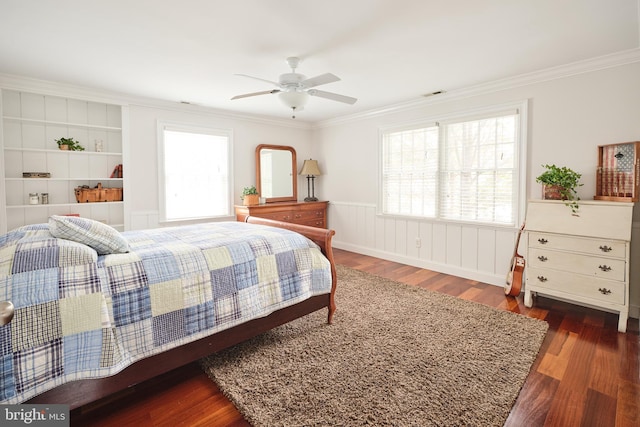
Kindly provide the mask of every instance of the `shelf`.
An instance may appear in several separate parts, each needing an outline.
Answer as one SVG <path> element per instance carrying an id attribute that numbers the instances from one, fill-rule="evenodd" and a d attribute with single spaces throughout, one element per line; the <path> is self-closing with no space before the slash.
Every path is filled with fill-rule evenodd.
<path id="1" fill-rule="evenodd" d="M 0 234 L 27 224 L 45 223 L 50 215 L 76 214 L 104 222 L 123 231 L 125 222 L 125 201 L 86 203 L 77 203 L 75 189 L 82 186 L 94 187 L 101 182 L 105 188 L 124 188 L 124 177 L 110 177 L 117 166 L 123 164 L 123 124 L 128 122 L 124 118 L 122 105 L 25 92 L 3 88 L 0 92 L 1 119 L 0 124 L 0 165 L 4 166 L 0 183 L 3 191 L 0 213 Z M 79 140 L 86 150 L 80 151 L 60 150 L 54 141 L 65 136 Z M 48 204 L 29 204 L 29 193 L 48 193 Z M 24 172 L 46 172 L 50 177 L 24 177 Z M 89 141 L 102 142 L 104 151 L 95 151 L 95 144 Z"/>
<path id="2" fill-rule="evenodd" d="M 13 209 L 36 208 L 64 207 L 75 206 L 82 206 L 105 205 L 112 205 L 123 204 L 123 201 L 116 201 L 114 202 L 105 202 L 83 203 L 79 203 L 75 202 L 73 203 L 63 203 L 41 204 L 34 204 L 12 205 L 6 205 L 7 209 Z"/>
<path id="3" fill-rule="evenodd" d="M 119 181 L 123 181 L 123 178 L 106 178 L 102 177 L 98 178 L 79 177 L 59 178 L 14 178 L 6 177 L 4 181 L 63 181 L 113 181 L 117 182 Z"/>
<path id="4" fill-rule="evenodd" d="M 5 147 L 4 150 L 7 151 L 30 152 L 43 153 L 53 153 L 72 154 L 87 155 L 110 156 L 122 156 L 122 152 L 102 152 L 83 150 L 85 151 L 58 150 L 60 149 L 47 149 L 27 148 L 9 147 Z"/>
<path id="5" fill-rule="evenodd" d="M 76 127 L 90 129 L 108 130 L 115 131 L 120 131 L 123 129 L 121 127 L 117 127 L 101 125 L 85 124 L 74 123 L 54 121 L 43 120 L 37 119 L 32 119 L 17 117 L 4 116 L 3 119 L 13 121 L 26 123 L 43 124 L 47 125 L 64 126 Z"/>

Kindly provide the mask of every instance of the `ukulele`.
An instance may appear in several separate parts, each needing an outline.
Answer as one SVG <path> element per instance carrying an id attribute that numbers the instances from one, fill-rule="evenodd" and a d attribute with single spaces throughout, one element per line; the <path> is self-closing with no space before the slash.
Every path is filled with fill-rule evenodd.
<path id="1" fill-rule="evenodd" d="M 518 233 L 515 245 L 514 252 L 511 262 L 511 267 L 506 279 L 505 290 L 505 295 L 514 296 L 518 296 L 521 291 L 525 262 L 524 257 L 518 254 L 518 249 L 520 238 L 526 224 L 523 223 Z"/>

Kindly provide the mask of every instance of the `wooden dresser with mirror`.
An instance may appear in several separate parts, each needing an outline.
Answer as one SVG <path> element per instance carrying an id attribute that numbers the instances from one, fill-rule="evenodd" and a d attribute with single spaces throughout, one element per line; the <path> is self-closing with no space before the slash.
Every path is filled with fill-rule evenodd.
<path id="1" fill-rule="evenodd" d="M 256 185 L 258 192 L 265 203 L 251 206 L 239 205 L 235 206 L 236 221 L 244 221 L 247 216 L 254 216 L 322 228 L 327 228 L 327 211 L 328 201 L 301 202 L 297 200 L 297 162 L 295 148 L 288 146 L 271 145 L 261 144 L 256 149 Z"/>

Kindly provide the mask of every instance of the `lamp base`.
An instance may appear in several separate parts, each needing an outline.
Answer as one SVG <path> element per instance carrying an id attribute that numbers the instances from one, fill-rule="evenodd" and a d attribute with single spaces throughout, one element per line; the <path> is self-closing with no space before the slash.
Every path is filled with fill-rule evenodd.
<path id="1" fill-rule="evenodd" d="M 318 198 L 314 197 L 307 197 L 303 200 L 306 202 L 314 202 L 318 201 Z"/>

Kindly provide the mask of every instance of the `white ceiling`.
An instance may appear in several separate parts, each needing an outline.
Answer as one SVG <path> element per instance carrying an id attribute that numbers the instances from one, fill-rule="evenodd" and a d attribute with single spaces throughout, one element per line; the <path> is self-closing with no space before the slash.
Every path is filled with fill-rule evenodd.
<path id="1" fill-rule="evenodd" d="M 423 94 L 441 90 L 452 90 L 640 47 L 639 0 L 243 0 L 64 0 L 46 1 L 0 0 L 0 72 L 178 102 L 182 101 L 237 112 L 285 118 L 291 115 L 273 94 L 230 101 L 234 95 L 274 88 L 267 83 L 233 75 L 239 72 L 273 81 L 289 70 L 284 60 L 291 55 L 303 59 L 297 71 L 311 77 L 331 71 L 343 80 L 318 88 L 358 98 L 353 106 L 313 97 L 296 120 L 313 122 L 420 99 Z"/>

